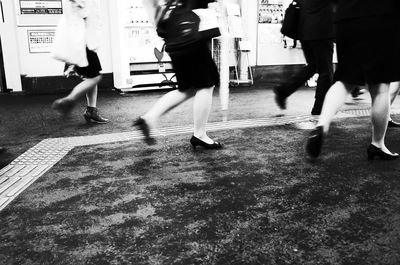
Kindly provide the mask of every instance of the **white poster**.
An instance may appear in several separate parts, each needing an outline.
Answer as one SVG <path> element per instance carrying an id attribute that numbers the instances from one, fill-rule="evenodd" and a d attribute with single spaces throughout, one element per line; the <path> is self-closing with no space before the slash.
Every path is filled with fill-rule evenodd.
<path id="1" fill-rule="evenodd" d="M 27 30 L 28 37 L 29 53 L 50 53 L 51 51 L 51 47 L 54 40 L 55 30 L 37 30 L 33 31 Z"/>

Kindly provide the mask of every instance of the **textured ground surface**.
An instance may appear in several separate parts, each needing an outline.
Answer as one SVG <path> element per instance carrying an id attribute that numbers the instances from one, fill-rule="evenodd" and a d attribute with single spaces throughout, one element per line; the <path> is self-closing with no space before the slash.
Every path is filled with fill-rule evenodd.
<path id="1" fill-rule="evenodd" d="M 369 164 L 366 159 L 366 148 L 370 140 L 369 118 L 353 118 L 336 122 L 326 143 L 321 159 L 313 162 L 304 159 L 303 150 L 304 140 L 308 132 L 299 130 L 291 126 L 266 127 L 220 131 L 211 134 L 226 145 L 225 149 L 216 151 L 192 150 L 188 143 L 189 135 L 172 136 L 160 139 L 158 144 L 150 148 L 141 143 L 123 143 L 77 148 L 29 188 L 0 214 L 0 264 L 240 264 L 400 264 L 400 162 L 375 161 Z M 396 130 L 390 130 L 387 137 L 387 145 L 394 151 L 400 152 L 400 139 Z"/>

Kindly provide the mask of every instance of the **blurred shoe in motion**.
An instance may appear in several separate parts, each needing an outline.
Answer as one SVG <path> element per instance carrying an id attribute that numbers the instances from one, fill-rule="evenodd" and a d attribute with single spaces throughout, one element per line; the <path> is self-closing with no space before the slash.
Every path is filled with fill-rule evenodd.
<path id="1" fill-rule="evenodd" d="M 141 116 L 134 121 L 133 126 L 137 127 L 137 129 L 141 131 L 144 137 L 145 142 L 149 145 L 153 145 L 156 144 L 156 140 L 151 136 L 150 127 L 146 121 Z"/>
<path id="2" fill-rule="evenodd" d="M 61 115 L 66 116 L 70 114 L 75 105 L 76 104 L 72 101 L 65 98 L 61 98 L 53 102 L 52 107 L 54 110 L 58 111 Z"/>
<path id="3" fill-rule="evenodd" d="M 317 158 L 319 155 L 320 154 L 323 142 L 323 128 L 322 126 L 318 126 L 311 132 L 306 145 L 306 151 L 308 155 L 312 158 Z"/>
<path id="4" fill-rule="evenodd" d="M 274 88 L 273 91 L 275 95 L 275 101 L 277 105 L 278 105 L 280 109 L 286 109 L 286 97 L 285 97 L 281 94 L 279 90 L 281 88 L 278 86 Z"/>

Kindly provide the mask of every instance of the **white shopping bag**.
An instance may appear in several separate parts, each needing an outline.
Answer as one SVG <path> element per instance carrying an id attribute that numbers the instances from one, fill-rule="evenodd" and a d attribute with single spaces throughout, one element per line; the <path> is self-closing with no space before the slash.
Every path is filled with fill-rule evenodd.
<path id="1" fill-rule="evenodd" d="M 221 35 L 220 29 L 220 25 L 218 17 L 218 13 L 213 9 L 209 8 L 205 9 L 194 9 L 193 11 L 200 19 L 199 28 L 199 32 L 204 39 L 218 37 Z"/>
<path id="2" fill-rule="evenodd" d="M 200 17 L 199 31 L 203 31 L 215 29 L 219 29 L 220 25 L 218 18 L 218 13 L 213 9 L 209 8 L 205 9 L 201 8 L 199 9 L 194 9 L 193 12 L 197 14 L 196 15 Z"/>
<path id="3" fill-rule="evenodd" d="M 76 65 L 82 67 L 88 66 L 88 63 L 86 53 L 85 23 L 84 19 L 78 15 L 74 14 L 64 15 L 61 18 L 57 28 L 53 45 L 52 50 L 52 57 L 57 60 L 70 64 Z"/>

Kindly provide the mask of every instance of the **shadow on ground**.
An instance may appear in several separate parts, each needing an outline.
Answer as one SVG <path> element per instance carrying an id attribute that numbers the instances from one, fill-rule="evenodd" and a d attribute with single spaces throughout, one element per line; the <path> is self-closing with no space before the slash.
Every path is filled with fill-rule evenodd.
<path id="1" fill-rule="evenodd" d="M 366 148 L 369 142 L 370 128 L 368 117 L 340 121 L 333 126 L 331 136 L 327 139 L 321 160 L 307 161 L 303 155 L 303 144 L 308 131 L 301 131 L 290 126 L 254 128 L 214 132 L 214 136 L 226 145 L 225 149 L 216 151 L 192 150 L 188 142 L 190 135 L 173 136 L 159 139 L 158 145 L 148 147 L 141 143 L 127 142 L 81 148 L 77 148 L 0 213 L 0 264 L 243 264 L 363 264 L 400 264 L 400 166 L 398 162 L 374 161 L 370 164 L 366 159 Z M 395 131 L 389 131 L 386 144 L 399 153 L 400 140 Z"/>

